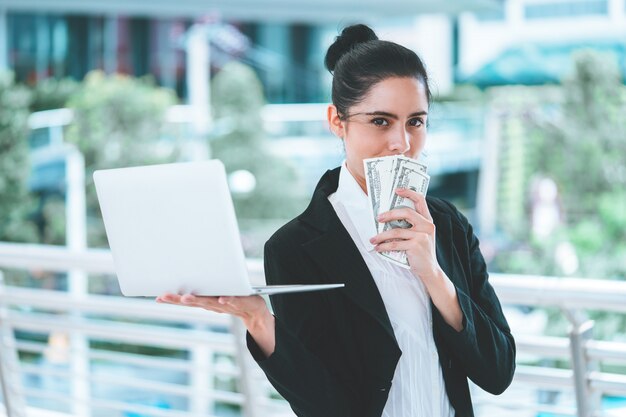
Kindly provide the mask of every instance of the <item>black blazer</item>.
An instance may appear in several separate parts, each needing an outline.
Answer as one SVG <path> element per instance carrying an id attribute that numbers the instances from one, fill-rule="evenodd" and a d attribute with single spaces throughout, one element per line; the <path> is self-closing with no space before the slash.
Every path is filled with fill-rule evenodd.
<path id="1" fill-rule="evenodd" d="M 317 185 L 308 208 L 300 215 L 279 229 L 265 244 L 265 279 L 269 285 L 292 284 L 345 283 L 345 288 L 322 291 L 273 295 L 270 299 L 275 317 L 276 344 L 274 353 L 266 359 L 250 334 L 246 334 L 248 349 L 273 385 L 299 417 L 380 417 L 387 399 L 395 369 L 401 353 L 379 291 L 360 253 L 327 198 L 338 188 L 339 167 L 325 173 Z M 500 394 L 510 385 L 515 369 L 515 343 L 493 288 L 489 283 L 485 263 L 469 222 L 451 203 L 428 196 L 427 203 L 437 229 L 436 251 L 439 264 L 454 284 L 463 314 L 463 330 L 458 332 L 448 325 L 431 301 L 434 339 L 437 347 L 448 397 L 458 417 L 471 417 L 473 412 L 467 377 L 489 393 Z"/>

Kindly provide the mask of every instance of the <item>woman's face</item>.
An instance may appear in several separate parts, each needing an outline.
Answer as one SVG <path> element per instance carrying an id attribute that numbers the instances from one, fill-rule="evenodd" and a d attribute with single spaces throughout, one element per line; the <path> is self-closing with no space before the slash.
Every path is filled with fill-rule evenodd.
<path id="1" fill-rule="evenodd" d="M 344 141 L 347 167 L 366 193 L 363 159 L 393 155 L 402 155 L 416 159 L 425 145 L 428 102 L 425 88 L 422 82 L 412 77 L 391 77 L 377 83 L 368 92 L 362 101 L 348 109 L 348 114 L 341 120 L 334 105 L 329 105 L 328 118 L 332 131 Z"/>

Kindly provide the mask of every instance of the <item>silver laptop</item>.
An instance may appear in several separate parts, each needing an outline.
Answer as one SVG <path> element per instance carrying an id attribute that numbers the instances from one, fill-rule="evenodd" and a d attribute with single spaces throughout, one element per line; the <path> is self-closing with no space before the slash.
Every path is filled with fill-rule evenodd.
<path id="1" fill-rule="evenodd" d="M 322 290 L 343 287 L 343 284 L 251 286 L 234 209 L 223 164 L 218 160 L 209 160 L 94 171 L 93 177 L 121 291 L 124 296 L 157 296 L 167 293 L 194 293 L 198 295 L 224 296 L 238 296 Z"/>

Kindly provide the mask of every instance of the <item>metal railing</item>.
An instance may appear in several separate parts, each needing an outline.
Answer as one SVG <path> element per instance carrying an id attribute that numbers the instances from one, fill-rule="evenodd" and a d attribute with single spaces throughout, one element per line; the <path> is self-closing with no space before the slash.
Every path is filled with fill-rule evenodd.
<path id="1" fill-rule="evenodd" d="M 24 384 L 25 377 L 59 378 L 94 387 L 113 386 L 178 398 L 170 409 L 154 404 L 140 404 L 100 397 L 88 389 L 81 396 L 73 391 L 61 399 L 70 414 L 98 416 L 105 409 L 108 416 L 126 412 L 159 416 L 213 415 L 217 404 L 235 406 L 245 416 L 292 415 L 287 404 L 278 397 L 250 356 L 244 344 L 243 329 L 239 320 L 202 310 L 157 304 L 150 300 L 90 294 L 79 296 L 64 292 L 4 285 L 0 293 L 1 371 L 5 401 L 11 417 L 23 415 L 24 405 L 31 399 L 59 398 L 56 393 Z M 626 314 L 626 282 L 599 280 L 492 274 L 490 279 L 503 305 L 545 306 L 558 307 L 571 323 L 570 337 L 515 335 L 519 361 L 512 386 L 501 397 L 491 396 L 473 387 L 472 395 L 479 415 L 519 415 L 520 409 L 530 413 L 551 412 L 582 417 L 626 415 L 601 410 L 600 397 L 608 395 L 626 397 L 626 375 L 601 371 L 600 364 L 626 364 L 626 343 L 593 340 L 593 324 L 584 313 L 592 309 Z M 63 272 L 75 269 L 94 274 L 114 274 L 112 257 L 106 250 L 70 251 L 61 247 L 0 243 L 0 269 L 42 270 Z M 96 361 L 111 365 L 178 372 L 187 376 L 180 381 L 162 381 L 135 375 L 122 378 L 93 370 Z M 89 366 L 54 369 L 24 360 L 28 355 L 41 357 L 46 354 L 82 356 Z M 83 336 L 91 342 L 78 349 L 72 345 L 55 348 L 48 343 L 15 336 L 20 333 L 47 335 L 56 333 Z M 94 341 L 178 352 L 178 357 L 151 356 L 92 345 Z M 570 393 L 571 403 L 542 403 L 535 397 L 537 391 Z M 264 283 L 261 261 L 249 260 L 248 264 L 253 283 Z M 566 369 L 551 364 L 525 364 L 525 356 L 540 359 L 560 360 L 570 364 Z M 522 392 L 532 392 L 529 397 L 518 396 Z M 224 381 L 229 381 L 231 390 L 224 388 Z"/>
<path id="2" fill-rule="evenodd" d="M 125 415 L 131 412 L 143 415 L 168 416 L 214 416 L 216 404 L 240 409 L 242 415 L 255 417 L 272 413 L 292 415 L 285 401 L 269 398 L 277 396 L 247 352 L 243 335 L 245 330 L 238 319 L 203 310 L 156 303 L 152 300 L 92 294 L 77 296 L 66 292 L 0 285 L 0 313 L 2 378 L 7 414 L 12 417 L 24 416 L 25 399 L 46 400 L 74 415 Z M 55 271 L 81 270 L 89 273 L 113 274 L 113 263 L 109 251 L 93 250 L 80 253 L 57 247 L 0 243 L 0 268 Z M 115 400 L 73 391 L 65 395 L 26 385 L 22 381 L 29 379 L 60 379 L 79 382 L 67 385 L 124 387 L 137 392 L 148 392 L 161 398 L 171 398 L 177 409 Z M 144 369 L 157 369 L 185 375 L 176 383 L 135 376 L 120 378 L 113 373 L 94 372 L 94 362 Z M 55 334 L 79 335 L 91 342 L 77 349 L 74 345 L 55 347 L 45 342 L 16 337 L 16 333 L 49 336 Z M 66 366 L 55 369 L 17 359 L 17 353 L 21 356 L 60 356 L 73 359 L 65 361 Z M 104 343 L 128 348 L 174 352 L 177 357 L 158 357 L 95 346 Z M 263 281 L 260 262 L 250 261 L 252 281 Z M 79 356 L 89 365 L 80 370 L 71 364 Z M 227 388 L 214 385 L 219 380 Z"/>
<path id="3" fill-rule="evenodd" d="M 559 337 L 515 335 L 518 355 L 532 355 L 539 358 L 570 362 L 570 369 L 563 369 L 552 366 L 533 366 L 518 364 L 513 384 L 522 383 L 552 391 L 571 391 L 574 402 L 569 406 L 553 406 L 549 404 L 530 404 L 513 400 L 496 399 L 483 396 L 475 403 L 500 404 L 506 408 L 518 407 L 539 411 L 584 417 L 601 416 L 626 416 L 626 407 L 614 412 L 600 409 L 602 396 L 617 396 L 626 397 L 626 375 L 599 371 L 601 363 L 626 365 L 626 343 L 593 340 L 594 322 L 588 318 L 587 311 L 601 311 L 626 314 L 626 282 L 609 280 L 492 274 L 490 280 L 503 304 L 538 307 L 557 307 L 571 324 L 568 337 Z"/>

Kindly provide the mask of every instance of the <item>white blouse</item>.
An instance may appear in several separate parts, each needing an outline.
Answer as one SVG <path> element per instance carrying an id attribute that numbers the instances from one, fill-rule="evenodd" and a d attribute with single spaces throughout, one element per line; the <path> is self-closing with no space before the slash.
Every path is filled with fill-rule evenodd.
<path id="1" fill-rule="evenodd" d="M 447 395 L 432 331 L 432 316 L 429 297 L 423 283 L 408 270 L 390 263 L 377 255 L 369 239 L 376 234 L 375 224 L 370 211 L 368 198 L 346 167 L 344 162 L 340 170 L 338 189 L 328 198 L 342 223 L 349 233 L 368 267 L 381 295 L 402 353 L 395 371 L 388 399 L 381 417 L 454 417 L 454 412 Z"/>

